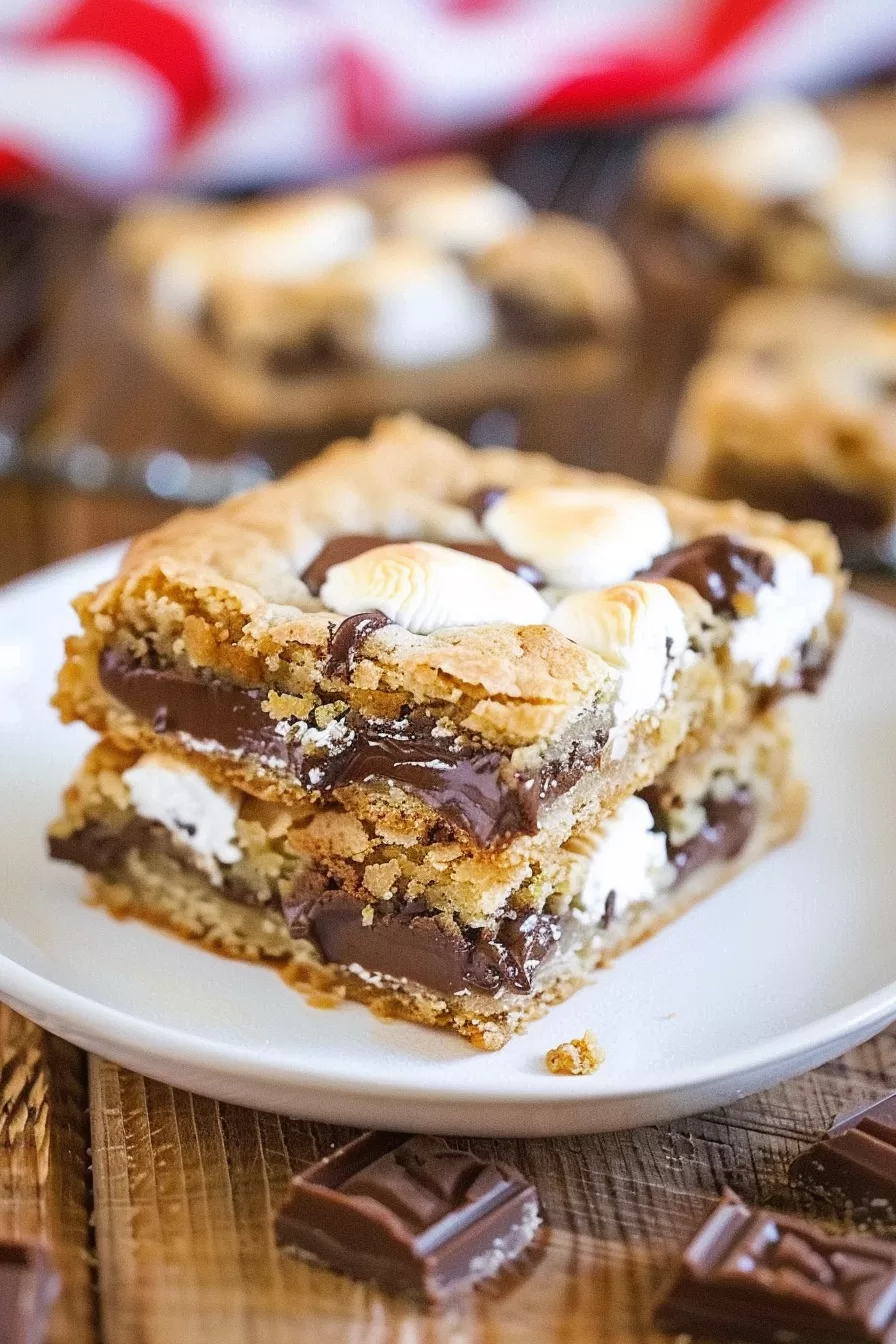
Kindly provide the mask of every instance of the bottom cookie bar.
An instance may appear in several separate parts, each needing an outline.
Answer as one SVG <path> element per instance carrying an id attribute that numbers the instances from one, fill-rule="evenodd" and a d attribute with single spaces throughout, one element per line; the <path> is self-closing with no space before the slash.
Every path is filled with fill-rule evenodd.
<path id="1" fill-rule="evenodd" d="M 790 740 L 779 713 L 761 715 L 736 742 L 684 756 L 643 794 L 626 799 L 598 831 L 576 832 L 540 856 L 542 879 L 521 887 L 490 919 L 464 920 L 455 909 L 437 903 L 438 888 L 412 893 L 398 885 L 375 894 L 372 880 L 388 863 L 369 865 L 364 891 L 353 889 L 347 860 L 343 886 L 333 865 L 317 868 L 301 847 L 307 818 L 233 790 L 215 788 L 197 772 L 161 754 L 125 753 L 104 742 L 94 749 L 66 796 L 66 812 L 50 833 L 50 854 L 88 869 L 95 898 L 117 916 L 135 916 L 230 956 L 278 964 L 291 984 L 364 1002 L 380 1015 L 453 1029 L 483 1049 L 500 1048 L 513 1032 L 579 987 L 594 970 L 662 927 L 799 829 L 805 790 L 791 775 Z"/>

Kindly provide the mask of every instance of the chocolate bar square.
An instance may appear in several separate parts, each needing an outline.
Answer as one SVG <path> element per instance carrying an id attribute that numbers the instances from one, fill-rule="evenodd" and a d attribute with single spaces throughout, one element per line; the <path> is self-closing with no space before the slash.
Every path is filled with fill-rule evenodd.
<path id="1" fill-rule="evenodd" d="M 687 1248 L 670 1288 L 655 1311 L 655 1322 L 661 1329 L 769 1344 L 785 1340 L 790 1344 L 896 1344 L 896 1244 L 860 1236 L 834 1237 L 822 1234 L 804 1220 L 749 1207 L 727 1190 L 718 1206 Z"/>
<path id="2" fill-rule="evenodd" d="M 792 1178 L 805 1186 L 837 1189 L 854 1202 L 892 1210 L 896 1202 L 896 1091 L 878 1101 L 837 1117 L 824 1138 L 796 1158 L 788 1170 Z"/>
<path id="3" fill-rule="evenodd" d="M 354 1277 L 374 1281 L 382 1287 L 436 1303 L 448 1292 L 492 1276 L 517 1256 L 532 1239 L 540 1222 L 537 1192 L 516 1169 L 506 1163 L 486 1161 L 450 1147 L 440 1138 L 368 1132 L 294 1178 L 289 1195 L 275 1219 L 278 1245 Z"/>

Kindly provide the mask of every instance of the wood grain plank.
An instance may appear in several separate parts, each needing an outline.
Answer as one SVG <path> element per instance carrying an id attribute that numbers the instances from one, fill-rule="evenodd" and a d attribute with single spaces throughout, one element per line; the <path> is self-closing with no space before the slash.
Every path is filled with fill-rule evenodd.
<path id="1" fill-rule="evenodd" d="M 350 1131 L 217 1104 L 93 1060 L 90 1077 L 94 1145 L 96 1232 L 105 1344 L 167 1344 L 174 1337 L 193 1344 L 279 1344 L 307 1338 L 318 1344 L 490 1344 L 509 1339 L 541 1344 L 601 1341 L 632 1344 L 662 1339 L 650 1329 L 650 1308 L 675 1253 L 727 1183 L 752 1200 L 808 1210 L 807 1197 L 788 1187 L 787 1163 L 843 1107 L 886 1090 L 896 1062 L 896 1029 L 824 1068 L 718 1112 L 634 1132 L 537 1141 L 458 1141 L 476 1151 L 516 1162 L 537 1184 L 551 1230 L 526 1269 L 435 1316 L 281 1255 L 273 1244 L 270 1218 L 292 1175 L 349 1137 Z"/>
<path id="2" fill-rule="evenodd" d="M 92 1277 L 86 1060 L 79 1050 L 53 1037 L 0 1003 L 0 1237 L 45 1239 L 62 1280 L 62 1291 L 52 1316 L 47 1338 L 48 1344 L 94 1344 L 97 1339 Z"/>

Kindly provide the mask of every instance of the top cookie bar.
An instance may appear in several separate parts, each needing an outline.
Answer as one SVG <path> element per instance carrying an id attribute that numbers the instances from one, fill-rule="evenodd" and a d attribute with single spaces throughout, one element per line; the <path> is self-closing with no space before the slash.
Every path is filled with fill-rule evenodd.
<path id="1" fill-rule="evenodd" d="M 841 627 L 839 552 L 829 530 L 816 523 L 793 523 L 734 504 L 711 504 L 503 449 L 471 450 L 451 435 L 405 415 L 378 424 L 368 442 L 345 440 L 281 481 L 202 513 L 183 514 L 133 543 L 116 578 L 75 601 L 83 632 L 69 641 L 56 702 L 65 720 L 80 718 L 126 747 L 166 747 L 220 781 L 309 810 L 332 795 L 349 810 L 422 809 L 468 840 L 487 846 L 542 828 L 561 813 L 567 825 L 610 808 L 655 777 L 683 746 L 746 723 L 771 697 L 818 684 Z"/>

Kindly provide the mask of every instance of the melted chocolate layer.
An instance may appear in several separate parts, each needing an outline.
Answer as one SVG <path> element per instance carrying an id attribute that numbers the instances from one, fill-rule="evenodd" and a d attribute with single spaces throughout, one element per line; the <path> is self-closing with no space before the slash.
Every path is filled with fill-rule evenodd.
<path id="1" fill-rule="evenodd" d="M 330 539 L 300 577 L 314 596 L 318 595 L 332 566 L 351 560 L 371 550 L 396 542 L 395 538 L 369 534 L 347 534 Z M 510 555 L 497 545 L 489 543 L 467 543 L 440 541 L 439 545 L 495 563 L 515 574 L 536 587 L 544 586 L 546 579 L 534 565 Z"/>
<path id="2" fill-rule="evenodd" d="M 380 902 L 373 909 L 372 920 L 365 924 L 365 900 L 336 891 L 317 892 L 304 875 L 283 903 L 284 914 L 292 936 L 311 940 L 324 961 L 344 965 L 360 964 L 367 971 L 413 981 L 441 993 L 451 994 L 467 988 L 491 995 L 503 989 L 522 994 L 531 992 L 535 973 L 555 949 L 561 932 L 558 917 L 532 912 L 503 920 L 494 931 L 464 927 L 448 930 L 422 901 Z"/>
<path id="3" fill-rule="evenodd" d="M 202 872 L 189 853 L 161 823 L 155 823 L 141 817 L 133 817 L 118 829 L 95 819 L 66 837 L 50 836 L 47 841 L 50 858 L 78 865 L 87 871 L 113 879 L 122 868 L 130 851 L 163 854 L 180 864 L 193 867 Z M 220 894 L 237 903 L 258 907 L 266 903 L 263 894 L 222 865 Z"/>
<path id="4" fill-rule="evenodd" d="M 669 859 L 676 871 L 678 884 L 707 864 L 731 860 L 740 854 L 751 836 L 757 820 L 757 806 L 751 790 L 746 786 L 739 786 L 728 799 L 720 800 L 709 797 L 703 801 L 706 817 L 705 823 L 697 833 L 681 845 L 668 847 Z M 662 810 L 656 789 L 648 788 L 640 795 L 648 802 L 659 829 L 665 829 Z"/>
<path id="5" fill-rule="evenodd" d="M 647 570 L 641 572 L 637 577 L 648 580 L 672 578 L 690 585 L 709 603 L 715 613 L 734 617 L 737 613 L 734 599 L 738 594 L 753 595 L 773 578 L 774 560 L 768 552 L 747 546 L 724 534 L 703 537 L 658 556 Z"/>
<path id="6" fill-rule="evenodd" d="M 174 732 L 284 766 L 307 790 L 327 793 L 346 786 L 381 779 L 400 785 L 485 846 L 512 835 L 534 833 L 540 810 L 569 789 L 598 762 L 608 734 L 600 725 L 581 729 L 577 740 L 560 750 L 534 774 L 505 779 L 506 757 L 486 745 L 463 743 L 446 735 L 421 711 L 399 721 L 366 720 L 354 712 L 346 716 L 344 738 L 328 752 L 305 752 L 300 742 L 288 742 L 262 707 L 266 691 L 240 687 L 204 674 L 143 665 L 119 650 L 106 650 L 100 661 L 100 679 L 107 692 L 160 733 Z"/>

